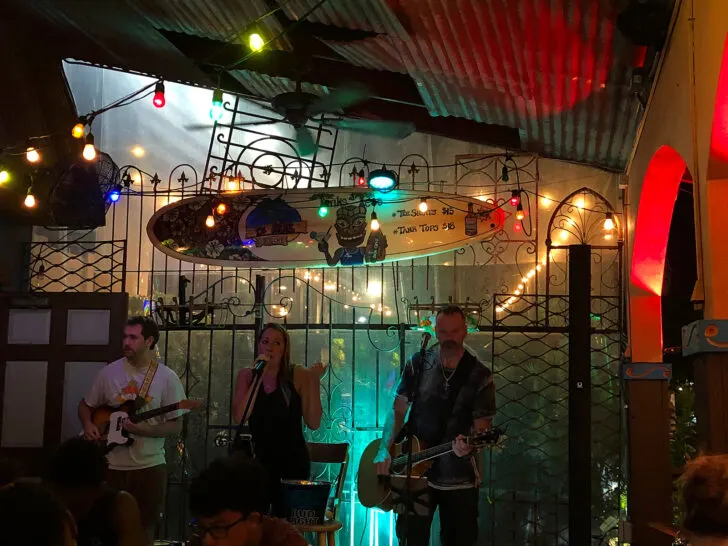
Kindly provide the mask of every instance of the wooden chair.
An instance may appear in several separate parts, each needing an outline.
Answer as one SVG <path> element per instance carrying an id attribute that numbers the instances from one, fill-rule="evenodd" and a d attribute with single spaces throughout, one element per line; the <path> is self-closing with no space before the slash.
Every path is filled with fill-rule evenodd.
<path id="1" fill-rule="evenodd" d="M 336 534 L 343 525 L 338 519 L 338 515 L 349 459 L 348 451 L 349 443 L 340 443 L 332 444 L 307 442 L 311 463 L 340 464 L 340 469 L 334 485 L 334 494 L 328 506 L 325 521 L 318 525 L 295 525 L 301 533 L 308 532 L 315 533 L 317 537 L 317 546 L 336 546 Z"/>

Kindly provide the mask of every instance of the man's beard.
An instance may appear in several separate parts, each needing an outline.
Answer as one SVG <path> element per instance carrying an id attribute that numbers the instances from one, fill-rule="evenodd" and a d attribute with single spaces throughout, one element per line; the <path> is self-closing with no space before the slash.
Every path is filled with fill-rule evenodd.
<path id="1" fill-rule="evenodd" d="M 446 340 L 440 344 L 441 348 L 441 350 L 445 351 L 450 352 L 456 351 L 460 347 L 458 343 L 453 340 Z"/>

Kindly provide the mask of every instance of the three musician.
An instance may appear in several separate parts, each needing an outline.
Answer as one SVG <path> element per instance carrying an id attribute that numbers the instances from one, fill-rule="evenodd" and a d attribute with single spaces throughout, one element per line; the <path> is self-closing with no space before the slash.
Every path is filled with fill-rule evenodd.
<path id="1" fill-rule="evenodd" d="M 390 475 L 390 447 L 402 431 L 408 412 L 407 433 L 414 434 L 428 446 L 452 441 L 452 452 L 437 458 L 427 473 L 429 498 L 427 515 L 397 516 L 397 537 L 411 546 L 426 546 L 429 542 L 431 521 L 436 510 L 440 509 L 441 543 L 446 546 L 476 544 L 477 536 L 479 470 L 470 447 L 464 441 L 466 435 L 483 432 L 490 428 L 495 411 L 495 391 L 491 371 L 463 347 L 467 332 L 465 315 L 458 306 L 446 306 L 437 313 L 435 329 L 438 345 L 413 356 L 405 365 L 384 429 L 380 449 L 375 459 L 377 473 Z M 232 411 L 236 424 L 241 421 L 247 408 L 246 425 L 252 438 L 253 455 L 265 471 L 271 485 L 286 480 L 306 480 L 310 478 L 310 464 L 302 426 L 318 430 L 322 416 L 320 380 L 327 368 L 319 362 L 307 368 L 292 365 L 290 338 L 284 327 L 269 323 L 262 331 L 257 348 L 259 367 L 242 369 L 237 375 Z M 174 372 L 154 359 L 153 350 L 159 338 L 158 326 L 149 318 L 135 317 L 127 321 L 124 331 L 124 358 L 110 364 L 99 372 L 88 395 L 80 402 L 78 410 L 86 439 L 98 440 L 101 433 L 92 420 L 92 409 L 102 405 L 118 405 L 138 397 L 145 411 L 184 400 L 185 396 L 180 380 Z M 166 486 L 164 438 L 181 432 L 180 412 L 173 412 L 143 423 L 124 422 L 123 427 L 136 440 L 131 446 L 112 450 L 108 455 L 110 484 L 128 491 L 136 498 L 144 525 L 151 531 L 161 510 Z M 272 514 L 285 517 L 281 488 L 269 487 L 269 493 L 273 493 Z"/>
<path id="2" fill-rule="evenodd" d="M 109 364 L 99 371 L 90 390 L 78 406 L 78 412 L 87 440 L 98 440 L 101 433 L 92 420 L 92 409 L 104 405 L 118 405 L 138 398 L 145 410 L 159 408 L 185 399 L 185 393 L 179 378 L 175 372 L 156 360 L 154 350 L 159 338 L 159 330 L 154 321 L 147 317 L 132 317 L 125 324 L 123 338 L 123 358 Z M 165 459 L 165 437 L 178 435 L 181 431 L 181 411 L 176 411 L 136 424 L 127 419 L 122 427 L 134 436 L 135 442 L 129 447 L 117 448 L 108 453 L 108 467 L 107 480 L 110 486 L 130 492 L 137 501 L 143 525 L 151 537 L 162 510 L 165 497 L 167 478 Z"/>
<path id="3" fill-rule="evenodd" d="M 435 331 L 439 345 L 410 358 L 401 376 L 392 407 L 384 428 L 380 451 L 375 460 L 379 474 L 386 475 L 390 473 L 390 447 L 403 427 L 408 410 L 410 414 L 406 429 L 430 446 L 452 440 L 454 452 L 437 458 L 427 474 L 429 489 L 429 513 L 425 516 L 414 515 L 398 516 L 396 530 L 400 542 L 406 540 L 407 546 L 425 546 L 429 543 L 431 522 L 436 508 L 440 510 L 440 543 L 446 546 L 468 546 L 476 543 L 478 531 L 478 489 L 480 477 L 476 462 L 463 438 L 472 432 L 483 432 L 489 429 L 496 411 L 494 382 L 490 370 L 465 349 L 463 344 L 467 334 L 465 315 L 458 306 L 446 306 L 437 313 Z"/>

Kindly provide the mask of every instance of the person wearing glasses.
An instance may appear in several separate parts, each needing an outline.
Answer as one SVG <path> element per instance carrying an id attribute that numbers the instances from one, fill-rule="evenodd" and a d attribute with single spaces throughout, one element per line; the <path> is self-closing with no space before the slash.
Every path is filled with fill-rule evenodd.
<path id="1" fill-rule="evenodd" d="M 190 510 L 194 518 L 190 524 L 191 532 L 196 544 L 208 546 L 308 546 L 300 533 L 286 520 L 265 515 L 268 509 L 267 490 L 267 479 L 263 470 L 259 463 L 239 453 L 228 458 L 214 461 L 192 481 L 189 493 L 189 502 Z"/>

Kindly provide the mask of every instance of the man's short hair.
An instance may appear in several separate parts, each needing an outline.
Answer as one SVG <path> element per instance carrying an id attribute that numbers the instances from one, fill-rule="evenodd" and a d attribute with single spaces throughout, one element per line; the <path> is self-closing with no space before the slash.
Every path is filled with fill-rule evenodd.
<path id="1" fill-rule="evenodd" d="M 131 326 L 140 325 L 142 329 L 142 334 L 144 339 L 153 338 L 153 342 L 150 349 L 154 349 L 159 339 L 159 330 L 157 325 L 151 317 L 141 316 L 135 316 L 130 318 L 126 322 L 126 326 Z"/>
<path id="2" fill-rule="evenodd" d="M 212 517 L 226 510 L 239 512 L 245 517 L 254 512 L 263 514 L 267 513 L 270 503 L 265 472 L 259 463 L 241 454 L 237 454 L 225 459 L 215 460 L 192 481 L 189 494 L 190 509 L 193 516 Z"/>
<path id="3" fill-rule="evenodd" d="M 683 474 L 680 478 L 684 508 L 683 526 L 687 531 L 702 537 L 711 537 L 728 538 L 728 455 L 701 456 L 687 463 Z"/>
<path id="4" fill-rule="evenodd" d="M 52 456 L 49 462 L 45 479 L 60 489 L 71 490 L 83 488 L 97 488 L 103 483 L 105 474 L 106 462 L 103 450 L 97 443 L 79 437 L 68 440 L 61 445 Z"/>
<path id="5" fill-rule="evenodd" d="M 436 319 L 441 315 L 458 315 L 465 321 L 466 319 L 465 314 L 459 306 L 450 304 L 451 305 L 446 305 L 440 308 L 437 312 Z"/>

